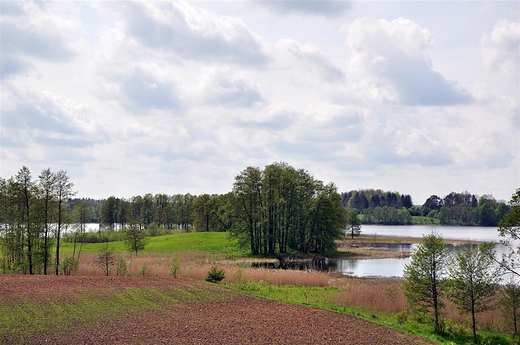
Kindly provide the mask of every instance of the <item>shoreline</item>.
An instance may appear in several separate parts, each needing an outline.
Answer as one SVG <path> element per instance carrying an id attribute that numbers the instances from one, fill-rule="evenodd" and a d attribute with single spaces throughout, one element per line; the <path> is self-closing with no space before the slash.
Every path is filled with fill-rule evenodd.
<path id="1" fill-rule="evenodd" d="M 410 237 L 388 236 L 378 236 L 360 235 L 353 238 L 348 237 L 337 242 L 337 251 L 340 253 L 344 253 L 357 259 L 373 259 L 396 258 L 405 258 L 410 256 L 412 252 L 406 251 L 393 251 L 383 245 L 406 245 L 419 244 L 422 242 L 422 238 Z M 449 239 L 443 239 L 444 243 L 456 246 L 466 244 L 482 243 L 482 241 L 459 240 Z"/>

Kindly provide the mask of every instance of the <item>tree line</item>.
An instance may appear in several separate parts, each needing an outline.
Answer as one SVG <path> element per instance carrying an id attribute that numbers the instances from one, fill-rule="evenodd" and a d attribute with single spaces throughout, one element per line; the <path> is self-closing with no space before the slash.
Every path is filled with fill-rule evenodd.
<path id="1" fill-rule="evenodd" d="M 70 223 L 71 214 L 67 208 L 66 203 L 74 194 L 72 183 L 66 171 L 53 172 L 49 169 L 45 169 L 38 175 L 38 179 L 34 180 L 29 169 L 23 166 L 16 175 L 8 179 L 0 178 L 0 209 L 1 233 L 3 256 L 3 271 L 21 272 L 32 274 L 42 271 L 45 275 L 52 266 L 56 275 L 60 273 L 60 240 Z M 52 256 L 51 249 L 55 249 L 53 263 L 51 262 Z"/>
<path id="2" fill-rule="evenodd" d="M 154 229 L 158 228 L 203 231 L 229 231 L 240 240 L 241 244 L 250 248 L 253 254 L 269 254 L 286 253 L 294 250 L 302 253 L 327 251 L 334 248 L 334 241 L 343 235 L 345 223 L 345 211 L 340 202 L 340 196 L 333 184 L 326 185 L 302 169 L 298 170 L 284 163 L 276 163 L 266 166 L 263 170 L 257 167 L 248 167 L 237 176 L 231 192 L 219 195 L 204 194 L 197 196 L 189 194 L 168 196 L 164 194 L 137 196 L 127 200 L 110 196 L 101 206 L 99 214 L 100 224 L 113 228 L 117 226 L 121 228 L 129 224 L 137 224 L 140 228 Z"/>
<path id="3" fill-rule="evenodd" d="M 370 189 L 364 190 L 355 190 L 341 194 L 342 205 L 350 209 L 357 210 L 361 216 L 362 224 L 405 225 L 416 223 L 426 223 L 446 225 L 483 226 L 497 226 L 500 221 L 509 210 L 509 206 L 503 201 L 498 201 L 491 195 L 476 196 L 467 192 L 458 193 L 452 192 L 443 198 L 436 195 L 430 196 L 421 206 L 413 205 L 411 196 L 394 192 Z"/>

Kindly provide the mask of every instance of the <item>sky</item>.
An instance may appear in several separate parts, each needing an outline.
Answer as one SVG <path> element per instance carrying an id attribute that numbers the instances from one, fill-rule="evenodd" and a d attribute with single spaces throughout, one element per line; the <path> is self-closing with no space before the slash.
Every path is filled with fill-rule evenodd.
<path id="1" fill-rule="evenodd" d="M 275 162 L 285 162 L 298 169 L 304 169 L 324 183 L 335 183 L 339 192 L 370 188 L 412 195 L 414 204 L 422 204 L 432 194 L 443 197 L 453 191 L 492 196 L 507 201 L 520 185 L 520 121 L 519 108 L 520 14 L 518 1 L 241 1 L 120 1 L 0 2 L 0 160 L 2 178 L 13 177 L 22 166 L 28 166 L 35 180 L 43 169 L 66 170 L 79 197 L 106 198 L 112 195 L 125 198 L 147 194 L 218 194 L 231 192 L 235 176 L 249 166 L 264 167 Z"/>

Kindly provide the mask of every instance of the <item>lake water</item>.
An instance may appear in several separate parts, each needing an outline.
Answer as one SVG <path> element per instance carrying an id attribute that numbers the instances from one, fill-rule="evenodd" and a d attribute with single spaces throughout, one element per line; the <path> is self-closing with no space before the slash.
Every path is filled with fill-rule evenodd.
<path id="1" fill-rule="evenodd" d="M 500 238 L 496 227 L 466 227 L 444 226 L 390 226 L 364 225 L 361 229 L 362 236 L 384 236 L 407 237 L 420 238 L 433 232 L 437 233 L 446 239 L 478 241 L 488 241 L 499 242 Z M 346 275 L 351 275 L 361 277 L 377 276 L 390 277 L 402 277 L 403 270 L 405 265 L 410 262 L 410 257 L 406 258 L 372 259 L 334 259 L 331 265 L 336 272 Z M 412 246 L 399 244 L 400 245 L 388 245 L 387 248 L 395 251 L 408 252 L 412 251 Z M 500 244 L 495 247 L 497 254 L 505 252 L 506 248 Z M 455 251 L 457 247 L 449 246 L 451 251 Z"/>

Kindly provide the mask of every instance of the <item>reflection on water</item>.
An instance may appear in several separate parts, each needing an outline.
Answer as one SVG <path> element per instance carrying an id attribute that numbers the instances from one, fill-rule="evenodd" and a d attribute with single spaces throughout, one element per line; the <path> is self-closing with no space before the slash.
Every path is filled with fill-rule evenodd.
<path id="1" fill-rule="evenodd" d="M 330 271 L 336 271 L 336 261 L 326 258 L 313 258 L 315 259 L 303 260 L 290 261 L 272 262 L 260 262 L 251 264 L 252 267 L 261 268 L 275 269 L 294 270 L 312 270 L 329 272 Z"/>
<path id="2" fill-rule="evenodd" d="M 406 263 L 409 262 L 409 258 L 390 258 L 386 259 L 336 259 L 336 272 L 346 275 L 352 275 L 360 277 L 378 276 L 393 277 L 397 277 L 402 276 L 402 271 Z"/>
<path id="3" fill-rule="evenodd" d="M 364 236 L 384 236 L 407 237 L 420 238 L 431 233 L 436 233 L 447 239 L 453 239 L 475 241 L 488 241 L 497 243 L 502 239 L 499 235 L 496 227 L 473 227 L 451 226 L 395 226 L 363 225 L 361 231 Z M 410 262 L 410 257 L 406 258 L 374 259 L 360 259 L 342 258 L 336 259 L 337 272 L 348 275 L 352 275 L 362 277 L 372 276 L 397 277 L 402 277 L 403 270 L 405 265 Z M 376 246 L 381 246 L 393 251 L 412 252 L 417 245 L 389 244 L 380 244 Z M 475 248 L 479 244 L 471 244 L 455 245 L 449 244 L 448 248 L 453 254 L 457 249 L 470 246 Z M 506 247 L 498 243 L 495 247 L 496 254 L 500 256 L 508 251 Z"/>

